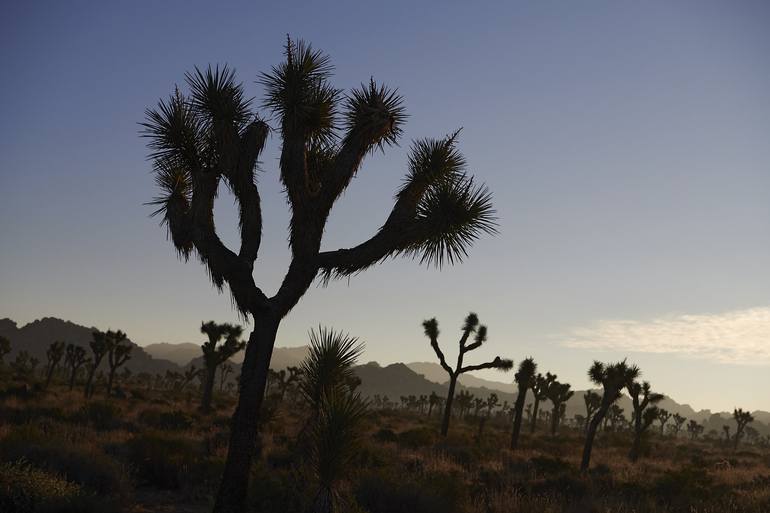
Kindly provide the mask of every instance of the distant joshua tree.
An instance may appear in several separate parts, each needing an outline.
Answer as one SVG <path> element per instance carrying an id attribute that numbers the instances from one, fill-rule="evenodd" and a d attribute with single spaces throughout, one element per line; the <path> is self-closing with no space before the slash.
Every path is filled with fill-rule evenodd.
<path id="1" fill-rule="evenodd" d="M 629 394 L 631 396 L 633 408 L 632 416 L 633 442 L 629 454 L 629 458 L 633 463 L 638 460 L 643 435 L 652 424 L 658 417 L 659 411 L 655 405 L 665 397 L 661 394 L 651 392 L 651 388 L 649 382 L 640 383 L 635 380 L 629 380 L 626 386 Z"/>
<path id="2" fill-rule="evenodd" d="M 225 362 L 220 366 L 219 391 L 222 392 L 224 391 L 224 388 L 227 381 L 227 377 L 234 371 L 234 367 L 230 362 Z"/>
<path id="3" fill-rule="evenodd" d="M 538 373 L 532 383 L 532 388 L 534 399 L 534 403 L 530 428 L 530 433 L 534 433 L 536 429 L 540 402 L 548 399 L 548 390 L 551 384 L 557 377 L 547 371 L 546 376 Z"/>
<path id="4" fill-rule="evenodd" d="M 549 386 L 547 390 L 547 396 L 554 406 L 551 413 L 551 433 L 554 437 L 557 432 L 560 420 L 563 414 L 565 403 L 574 395 L 574 391 L 570 390 L 571 386 L 570 384 L 557 382 L 554 375 L 554 380 Z"/>
<path id="5" fill-rule="evenodd" d="M 429 397 L 428 416 L 430 417 L 434 407 L 436 408 L 440 407 L 443 402 L 443 398 L 438 395 L 435 391 L 432 391 Z"/>
<path id="6" fill-rule="evenodd" d="M 487 417 L 491 417 L 492 411 L 496 408 L 499 403 L 499 396 L 495 393 L 491 393 L 487 399 L 485 405 L 487 409 Z"/>
<path id="7" fill-rule="evenodd" d="M 94 388 L 93 384 L 96 372 L 104 357 L 108 351 L 108 346 L 105 333 L 96 330 L 92 332 L 92 339 L 89 343 L 92 354 L 90 361 L 87 365 L 87 372 L 88 370 L 84 392 L 85 397 L 88 398 L 93 395 Z"/>
<path id="8" fill-rule="evenodd" d="M 672 414 L 665 409 L 659 407 L 658 411 L 658 415 L 657 419 L 660 424 L 660 434 L 663 435 L 664 433 L 665 426 Z"/>
<path id="9" fill-rule="evenodd" d="M 514 379 L 518 388 L 518 392 L 514 408 L 514 417 L 510 447 L 512 451 L 517 448 L 521 428 L 523 411 L 526 398 L 527 391 L 533 387 L 537 365 L 533 358 L 529 357 L 521 361 Z"/>
<path id="10" fill-rule="evenodd" d="M 678 437 L 678 433 L 679 433 L 683 425 L 687 420 L 686 418 L 679 414 L 675 413 L 672 418 L 674 424 L 670 428 L 674 438 Z"/>
<path id="11" fill-rule="evenodd" d="M 127 335 L 123 332 L 119 330 L 115 331 L 108 330 L 105 336 L 107 348 L 107 357 L 109 368 L 107 380 L 107 396 L 111 394 L 114 382 L 116 371 L 130 359 L 133 346 L 127 344 Z"/>
<path id="12" fill-rule="evenodd" d="M 457 134 L 438 140 L 416 141 L 409 159 L 409 170 L 388 218 L 372 238 L 352 248 L 322 251 L 322 240 L 330 212 L 361 167 L 366 156 L 398 141 L 406 117 L 400 96 L 393 90 L 371 81 L 345 96 L 329 83 L 332 70 L 328 57 L 304 42 L 287 41 L 284 61 L 260 77 L 266 93 L 263 105 L 273 113 L 281 138 L 280 177 L 291 210 L 290 235 L 291 262 L 276 294 L 270 298 L 257 285 L 252 274 L 262 239 L 261 199 L 255 180 L 255 169 L 271 128 L 251 110 L 251 103 L 228 66 L 188 74 L 189 97 L 178 91 L 155 109 L 148 110 L 144 127 L 161 193 L 154 201 L 177 251 L 186 260 L 196 252 L 218 290 L 228 284 L 236 309 L 254 320 L 243 364 L 238 403 L 233 419 L 226 463 L 214 509 L 216 513 L 242 511 L 256 445 L 254 434 L 264 396 L 269 365 L 280 322 L 299 301 L 320 273 L 323 281 L 352 276 L 395 255 L 412 256 L 429 265 L 453 264 L 463 260 L 470 245 L 484 233 L 495 233 L 495 220 L 489 191 L 467 174 L 465 160 L 456 148 Z M 230 250 L 217 234 L 213 213 L 219 185 L 224 182 L 239 203 L 240 249 Z"/>
<path id="13" fill-rule="evenodd" d="M 586 430 L 593 415 L 598 409 L 600 407 L 602 396 L 596 392 L 590 391 L 585 392 L 583 398 L 586 408 L 585 425 Z"/>
<path id="14" fill-rule="evenodd" d="M 9 364 L 16 376 L 26 379 L 34 376 L 35 370 L 40 361 L 37 358 L 31 357 L 27 350 L 21 350 L 16 355 L 15 359 Z"/>
<path id="15" fill-rule="evenodd" d="M 693 441 L 697 439 L 697 437 L 704 431 L 704 426 L 700 424 L 694 420 L 690 420 L 687 426 L 687 431 L 690 435 L 690 439 Z"/>
<path id="16" fill-rule="evenodd" d="M 65 364 L 69 369 L 69 390 L 73 389 L 78 370 L 89 361 L 84 348 L 73 344 L 68 344 L 66 348 L 65 357 Z"/>
<path id="17" fill-rule="evenodd" d="M 46 377 L 44 386 L 47 390 L 53 376 L 54 372 L 61 361 L 64 355 L 66 344 L 62 341 L 55 341 L 49 345 L 46 351 L 46 356 L 47 360 L 46 367 Z"/>
<path id="18" fill-rule="evenodd" d="M 456 400 L 458 409 L 459 409 L 457 417 L 461 419 L 465 417 L 465 413 L 469 411 L 474 401 L 474 395 L 466 390 L 461 390 L 457 396 Z"/>
<path id="19" fill-rule="evenodd" d="M 736 408 L 738 409 L 734 409 L 733 418 L 737 425 L 736 432 L 734 436 L 734 448 L 737 450 L 740 440 L 742 436 L 747 425 L 748 424 L 754 421 L 754 419 L 750 412 L 744 411 L 740 408 Z"/>
<path id="20" fill-rule="evenodd" d="M 588 372 L 589 379 L 594 383 L 603 387 L 602 401 L 598 409 L 593 416 L 589 424 L 581 464 L 581 472 L 586 472 L 590 464 L 590 458 L 594 439 L 598 428 L 611 405 L 620 397 L 623 388 L 628 382 L 637 378 L 640 373 L 639 369 L 634 365 L 629 366 L 625 360 L 612 364 L 605 364 L 595 360 Z"/>
<path id="21" fill-rule="evenodd" d="M 463 366 L 464 357 L 467 353 L 480 347 L 487 339 L 487 327 L 479 324 L 478 316 L 474 313 L 470 313 L 466 318 L 462 329 L 462 333 L 459 343 L 459 352 L 455 369 L 449 366 L 443 353 L 438 344 L 439 329 L 437 320 L 433 318 L 423 322 L 425 335 L 430 339 L 431 346 L 438 357 L 442 367 L 449 375 L 450 380 L 441 429 L 441 435 L 446 436 L 448 432 L 455 389 L 459 376 L 465 372 L 492 368 L 505 371 L 510 370 L 513 364 L 512 360 L 502 359 L 498 356 L 492 361 L 477 365 Z M 475 334 L 474 341 L 470 344 L 466 345 L 471 334 Z"/>
<path id="22" fill-rule="evenodd" d="M 11 350 L 11 344 L 9 339 L 3 336 L 0 336 L 0 367 L 4 362 L 4 358 Z"/>
<path id="23" fill-rule="evenodd" d="M 202 344 L 203 359 L 205 367 L 204 372 L 202 396 L 200 410 L 205 413 L 210 411 L 217 368 L 245 347 L 245 342 L 239 340 L 242 333 L 242 327 L 226 323 L 220 325 L 212 321 L 201 324 L 200 332 L 207 336 L 208 340 Z M 223 337 L 225 342 L 218 346 Z"/>

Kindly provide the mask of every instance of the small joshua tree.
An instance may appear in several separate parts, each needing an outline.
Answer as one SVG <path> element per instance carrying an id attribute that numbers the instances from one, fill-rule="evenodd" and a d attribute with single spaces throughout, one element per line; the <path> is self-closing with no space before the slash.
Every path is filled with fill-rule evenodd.
<path id="1" fill-rule="evenodd" d="M 108 347 L 105 333 L 104 333 L 97 330 L 92 332 L 92 341 L 88 342 L 92 352 L 92 356 L 89 363 L 87 363 L 87 372 L 88 370 L 84 392 L 85 397 L 88 398 L 93 395 L 94 387 L 94 380 L 97 370 L 108 350 Z"/>
<path id="2" fill-rule="evenodd" d="M 686 418 L 679 414 L 675 413 L 672 418 L 674 424 L 670 428 L 674 438 L 678 437 L 678 433 L 679 433 L 683 425 L 687 420 Z"/>
<path id="3" fill-rule="evenodd" d="M 499 404 L 499 396 L 495 393 L 491 393 L 487 399 L 485 405 L 487 409 L 487 417 L 491 417 L 493 409 Z"/>
<path id="4" fill-rule="evenodd" d="M 510 447 L 513 450 L 517 449 L 520 432 L 522 422 L 522 418 L 527 391 L 532 388 L 535 377 L 537 366 L 533 358 L 530 357 L 522 360 L 515 376 L 515 381 L 518 388 L 518 392 L 514 408 L 514 415 L 513 424 Z"/>
<path id="5" fill-rule="evenodd" d="M 73 389 L 78 370 L 87 363 L 88 359 L 84 348 L 73 344 L 68 344 L 66 348 L 65 357 L 65 364 L 69 369 L 69 390 Z"/>
<path id="6" fill-rule="evenodd" d="M 196 253 L 218 290 L 228 286 L 235 306 L 245 316 L 252 316 L 254 328 L 245 353 L 226 462 L 214 510 L 218 513 L 242 511 L 256 445 L 255 434 L 264 397 L 268 370 L 279 324 L 319 276 L 324 280 L 349 277 L 396 255 L 412 256 L 424 263 L 437 265 L 459 263 L 475 239 L 496 229 L 490 193 L 467 174 L 464 159 L 456 148 L 457 134 L 438 140 L 415 141 L 409 160 L 409 171 L 384 224 L 371 238 L 354 247 L 322 252 L 322 240 L 331 210 L 362 166 L 367 154 L 397 143 L 406 117 L 400 96 L 390 88 L 371 82 L 345 95 L 330 84 L 332 67 L 327 56 L 303 42 L 287 41 L 284 61 L 259 78 L 266 91 L 263 106 L 272 112 L 282 141 L 279 174 L 291 210 L 290 235 L 291 262 L 277 292 L 271 298 L 256 284 L 253 273 L 262 239 L 261 199 L 255 179 L 255 168 L 271 129 L 252 109 L 251 102 L 228 66 L 187 74 L 189 96 L 178 92 L 148 112 L 144 125 L 161 194 L 154 201 L 176 249 L 185 260 Z M 239 205 L 240 248 L 229 249 L 217 234 L 213 212 L 219 184 L 226 183 Z"/>
<path id="7" fill-rule="evenodd" d="M 109 367 L 107 382 L 107 396 L 111 394 L 117 370 L 130 359 L 133 346 L 127 344 L 127 338 L 126 334 L 119 330 L 114 332 L 109 329 L 105 336 L 107 348 L 107 359 Z"/>
<path id="8" fill-rule="evenodd" d="M 629 454 L 629 458 L 633 463 L 638 460 L 643 435 L 654 421 L 658 418 L 659 411 L 655 405 L 665 397 L 661 394 L 651 392 L 651 388 L 649 382 L 640 383 L 635 380 L 629 380 L 626 387 L 631 398 L 633 407 L 632 417 L 633 441 Z"/>
<path id="9" fill-rule="evenodd" d="M 474 395 L 466 390 L 461 390 L 457 395 L 456 399 L 458 410 L 457 417 L 461 419 L 464 418 L 465 412 L 469 411 L 473 403 L 474 399 Z"/>
<path id="10" fill-rule="evenodd" d="M 9 339 L 3 336 L 0 336 L 0 366 L 2 366 L 4 362 L 4 358 L 11 350 L 11 344 Z"/>
<path id="11" fill-rule="evenodd" d="M 595 360 L 588 372 L 589 379 L 594 383 L 603 387 L 602 399 L 599 407 L 591 419 L 587 432 L 581 463 L 581 472 L 586 472 L 590 464 L 590 458 L 594 439 L 598 428 L 610 407 L 620 396 L 623 388 L 628 382 L 637 378 L 640 373 L 639 368 L 633 365 L 629 367 L 625 360 L 612 364 L 605 364 Z"/>
<path id="12" fill-rule="evenodd" d="M 202 397 L 200 407 L 201 411 L 208 413 L 211 409 L 211 404 L 217 368 L 245 347 L 245 342 L 239 340 L 242 333 L 242 327 L 229 324 L 218 324 L 213 321 L 202 323 L 200 330 L 208 339 L 202 346 L 203 358 L 205 367 L 204 372 Z M 224 336 L 224 343 L 218 345 Z"/>
<path id="13" fill-rule="evenodd" d="M 432 391 L 428 399 L 429 400 L 428 411 L 428 416 L 430 417 L 432 412 L 434 408 L 435 407 L 439 406 L 441 402 L 441 397 L 434 391 Z"/>
<path id="14" fill-rule="evenodd" d="M 586 409 L 585 424 L 585 429 L 587 429 L 590 421 L 594 413 L 597 411 L 601 404 L 602 396 L 595 392 L 589 390 L 584 394 L 583 398 Z"/>
<path id="15" fill-rule="evenodd" d="M 16 355 L 15 359 L 9 365 L 17 377 L 27 379 L 34 376 L 35 370 L 39 362 L 39 360 L 31 356 L 27 350 L 21 350 Z"/>
<path id="16" fill-rule="evenodd" d="M 548 390 L 551 384 L 557 377 L 547 371 L 546 376 L 538 373 L 532 383 L 532 389 L 534 397 L 534 405 L 531 419 L 530 432 L 532 435 L 535 431 L 537 425 L 540 402 L 548 399 Z"/>
<path id="17" fill-rule="evenodd" d="M 663 435 L 664 433 L 665 426 L 672 414 L 665 409 L 659 407 L 658 411 L 658 415 L 657 419 L 660 424 L 660 434 Z"/>
<path id="18" fill-rule="evenodd" d="M 744 411 L 740 408 L 736 408 L 738 409 L 734 409 L 733 418 L 737 425 L 736 432 L 734 436 L 734 449 L 738 450 L 737 449 L 741 438 L 747 425 L 748 424 L 754 421 L 754 419 L 750 412 Z"/>
<path id="19" fill-rule="evenodd" d="M 234 371 L 234 367 L 230 362 L 225 362 L 220 366 L 219 391 L 222 392 L 224 391 L 224 388 L 227 381 L 227 377 Z"/>
<path id="20" fill-rule="evenodd" d="M 47 360 L 46 367 L 46 377 L 44 387 L 47 389 L 50 384 L 51 380 L 56 369 L 64 355 L 66 344 L 62 341 L 55 341 L 49 345 L 46 351 L 46 356 Z"/>
<path id="21" fill-rule="evenodd" d="M 449 366 L 443 353 L 438 344 L 439 329 L 437 320 L 433 318 L 423 322 L 424 332 L 429 339 L 442 367 L 449 375 L 449 387 L 445 404 L 445 409 L 441 429 L 441 435 L 446 436 L 448 432 L 455 390 L 458 378 L 461 374 L 471 371 L 492 368 L 505 371 L 510 370 L 513 364 L 511 360 L 502 359 L 498 356 L 492 361 L 476 365 L 463 366 L 464 358 L 467 353 L 480 347 L 487 339 L 487 327 L 480 324 L 476 313 L 470 313 L 466 318 L 462 330 L 462 334 L 459 341 L 459 352 L 455 369 Z M 471 344 L 467 344 L 468 339 L 474 333 L 474 340 Z"/>
<path id="22" fill-rule="evenodd" d="M 690 440 L 694 441 L 704 430 L 704 426 L 700 424 L 694 420 L 690 420 L 687 426 L 687 431 L 690 435 Z"/>
<path id="23" fill-rule="evenodd" d="M 570 384 L 556 382 L 555 375 L 554 379 L 547 389 L 547 396 L 554 406 L 551 413 L 551 432 L 552 436 L 556 435 L 561 417 L 563 413 L 565 404 L 574 394 L 574 391 L 570 390 L 571 386 Z"/>

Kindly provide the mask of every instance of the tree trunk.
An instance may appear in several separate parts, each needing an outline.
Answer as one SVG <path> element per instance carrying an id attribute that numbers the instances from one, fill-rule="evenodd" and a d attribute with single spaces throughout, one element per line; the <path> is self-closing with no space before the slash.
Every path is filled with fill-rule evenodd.
<path id="1" fill-rule="evenodd" d="M 450 378 L 450 382 L 446 400 L 444 414 L 442 422 L 441 431 L 441 435 L 447 437 L 450 420 L 452 404 L 457 380 L 457 376 L 453 374 Z"/>
<path id="2" fill-rule="evenodd" d="M 519 388 L 519 392 L 515 404 L 515 415 L 514 417 L 512 434 L 510 446 L 511 450 L 515 450 L 517 448 L 522 420 L 524 404 L 526 399 L 527 387 L 523 388 Z"/>
<path id="3" fill-rule="evenodd" d="M 641 437 L 642 433 L 635 430 L 634 435 L 634 439 L 629 454 L 629 458 L 631 462 L 635 462 L 638 460 L 640 449 L 641 441 Z"/>
<path id="4" fill-rule="evenodd" d="M 558 428 L 560 416 L 560 404 L 554 403 L 554 407 L 552 413 L 552 419 L 551 432 L 552 436 L 556 436 Z"/>
<path id="5" fill-rule="evenodd" d="M 117 367 L 111 367 L 109 373 L 108 377 L 107 390 L 107 396 L 109 397 L 111 394 L 112 389 L 114 380 L 115 373 L 117 369 Z"/>
<path id="6" fill-rule="evenodd" d="M 201 412 L 209 412 L 211 409 L 211 404 L 215 379 L 216 367 L 211 368 L 207 368 L 205 378 L 203 384 L 203 390 L 200 408 Z"/>
<path id="7" fill-rule="evenodd" d="M 243 506 L 248 489 L 250 472 L 257 445 L 257 433 L 258 417 L 265 393 L 269 367 L 279 323 L 279 320 L 266 315 L 254 315 L 254 330 L 251 334 L 246 350 L 239 387 L 238 403 L 231 422 L 231 431 L 227 457 L 221 483 L 214 507 L 214 513 L 239 513 L 243 511 Z"/>
<path id="8" fill-rule="evenodd" d="M 430 417 L 431 415 L 434 404 L 432 403 L 430 403 L 427 416 Z"/>
<path id="9" fill-rule="evenodd" d="M 75 382 L 77 372 L 78 368 L 76 367 L 74 368 L 72 368 L 72 369 L 69 382 L 69 391 L 73 390 Z"/>
<path id="10" fill-rule="evenodd" d="M 95 367 L 89 371 L 84 390 L 84 394 L 85 398 L 90 398 L 92 394 L 92 389 L 94 376 L 96 371 Z"/>
<path id="11" fill-rule="evenodd" d="M 46 389 L 49 387 L 55 368 L 55 364 L 52 364 L 49 368 L 47 372 L 45 384 L 44 389 Z"/>
<path id="12" fill-rule="evenodd" d="M 580 471 L 585 473 L 588 469 L 590 464 L 590 460 L 593 442 L 598 428 L 607 412 L 609 408 L 609 403 L 606 407 L 602 406 L 594 415 L 590 422 L 586 437 L 581 463 Z"/>
<path id="13" fill-rule="evenodd" d="M 539 404 L 539 400 L 537 396 L 535 396 L 532 416 L 530 428 L 530 433 L 533 435 L 536 429 Z"/>

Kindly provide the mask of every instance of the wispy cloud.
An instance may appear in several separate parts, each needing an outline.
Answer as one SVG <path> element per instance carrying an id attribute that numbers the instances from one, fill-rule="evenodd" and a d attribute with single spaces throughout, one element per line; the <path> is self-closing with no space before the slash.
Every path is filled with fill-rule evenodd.
<path id="1" fill-rule="evenodd" d="M 675 353 L 690 357 L 725 363 L 748 365 L 770 365 L 770 307 L 754 308 L 707 315 L 676 315 L 657 318 L 649 321 L 619 320 L 601 320 L 590 326 L 574 329 L 568 333 L 563 343 L 566 347 L 600 350 L 627 351 L 658 353 Z"/>

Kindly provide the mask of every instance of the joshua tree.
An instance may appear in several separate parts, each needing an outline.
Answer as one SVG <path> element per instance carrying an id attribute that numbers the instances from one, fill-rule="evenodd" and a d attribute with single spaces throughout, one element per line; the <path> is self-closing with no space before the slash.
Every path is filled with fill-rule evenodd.
<path id="1" fill-rule="evenodd" d="M 594 439 L 599 426 L 610 407 L 620 396 L 623 388 L 628 382 L 637 378 L 640 373 L 639 368 L 633 365 L 629 367 L 625 360 L 612 364 L 605 364 L 595 360 L 588 372 L 589 379 L 594 383 L 603 387 L 602 399 L 599 407 L 592 417 L 587 431 L 585 444 L 581 462 L 581 472 L 587 471 L 590 464 L 590 458 Z"/>
<path id="2" fill-rule="evenodd" d="M 86 355 L 86 351 L 83 347 L 72 345 L 74 344 L 68 344 L 66 348 L 65 360 L 65 364 L 69 369 L 70 373 L 69 380 L 69 390 L 72 390 L 74 386 L 77 373 L 80 367 L 87 363 L 89 360 Z"/>
<path id="3" fill-rule="evenodd" d="M 11 344 L 9 339 L 3 336 L 0 336 L 0 365 L 4 364 L 4 358 L 11 350 Z"/>
<path id="4" fill-rule="evenodd" d="M 670 428 L 674 438 L 678 437 L 678 434 L 681 429 L 683 425 L 687 420 L 686 418 L 677 413 L 675 413 L 672 418 L 674 424 Z"/>
<path id="5" fill-rule="evenodd" d="M 647 381 L 640 383 L 633 379 L 627 382 L 626 388 L 632 400 L 633 409 L 632 416 L 633 442 L 629 454 L 629 459 L 633 462 L 638 460 L 642 437 L 651 424 L 658 418 L 659 411 L 655 405 L 665 397 L 661 394 L 651 392 L 650 384 Z"/>
<path id="6" fill-rule="evenodd" d="M 109 371 L 107 381 L 107 396 L 111 394 L 116 373 L 117 370 L 130 359 L 133 346 L 124 343 L 127 339 L 126 334 L 119 330 L 115 332 L 108 330 L 105 336 L 105 340 L 107 345 L 107 359 L 109 367 Z"/>
<path id="7" fill-rule="evenodd" d="M 687 430 L 690 435 L 690 439 L 694 441 L 704 430 L 704 426 L 700 424 L 694 420 L 690 420 L 687 426 Z"/>
<path id="8" fill-rule="evenodd" d="M 570 390 L 571 386 L 570 384 L 556 382 L 554 375 L 554 380 L 547 389 L 547 396 L 553 405 L 551 416 L 551 433 L 554 437 L 557 432 L 560 420 L 563 414 L 565 403 L 574 395 L 574 391 Z"/>
<path id="9" fill-rule="evenodd" d="M 518 393 L 514 407 L 514 416 L 512 433 L 510 447 L 513 450 L 517 448 L 520 432 L 522 420 L 522 415 L 528 389 L 532 388 L 535 377 L 537 366 L 533 358 L 530 357 L 523 360 L 520 364 L 517 372 L 514 378 L 518 388 Z"/>
<path id="10" fill-rule="evenodd" d="M 474 400 L 474 395 L 469 392 L 465 390 L 461 390 L 457 396 L 457 406 L 459 410 L 457 417 L 462 419 L 466 411 L 469 411 Z M 445 404 L 446 406 L 446 399 Z M 446 408 L 445 411 L 446 414 Z M 443 423 L 443 417 L 442 420 Z"/>
<path id="11" fill-rule="evenodd" d="M 245 342 L 239 340 L 243 329 L 239 326 L 228 324 L 218 324 L 212 321 L 201 324 L 200 332 L 207 336 L 208 340 L 201 345 L 205 367 L 204 372 L 202 397 L 200 407 L 201 412 L 209 412 L 211 408 L 211 402 L 217 368 L 224 363 L 231 357 L 245 347 Z M 220 346 L 218 344 L 224 336 L 224 341 Z"/>
<path id="12" fill-rule="evenodd" d="M 97 370 L 101 362 L 108 351 L 108 347 L 105 333 L 104 333 L 97 330 L 92 332 L 92 336 L 93 340 L 88 343 L 90 347 L 93 355 L 87 365 L 87 369 L 88 373 L 84 390 L 84 394 L 86 398 L 91 397 L 93 393 L 93 381 Z"/>
<path id="13" fill-rule="evenodd" d="M 660 424 L 660 434 L 663 435 L 664 433 L 665 426 L 667 422 L 672 415 L 666 409 L 658 408 L 658 415 L 657 419 Z"/>
<path id="14" fill-rule="evenodd" d="M 530 433 L 534 433 L 536 429 L 540 402 L 548 399 L 547 393 L 551 383 L 556 380 L 556 376 L 547 372 L 545 377 L 544 375 L 538 373 L 532 383 L 532 389 L 534 397 L 534 403 L 530 428 Z"/>
<path id="15" fill-rule="evenodd" d="M 430 418 L 433 408 L 439 405 L 441 397 L 437 395 L 435 391 L 432 391 L 429 397 L 428 415 Z"/>
<path id="16" fill-rule="evenodd" d="M 215 286 L 220 289 L 228 284 L 234 304 L 241 314 L 252 317 L 254 326 L 244 358 L 238 405 L 234 414 L 226 463 L 215 507 L 216 513 L 241 511 L 256 443 L 255 436 L 272 352 L 279 323 L 298 302 L 320 272 L 324 281 L 354 275 L 394 255 L 412 256 L 429 265 L 461 262 L 475 238 L 495 232 L 495 220 L 489 191 L 466 174 L 465 161 L 456 148 L 457 133 L 443 139 L 414 142 L 407 174 L 388 219 L 372 238 L 352 248 L 321 252 L 322 239 L 331 209 L 352 180 L 367 155 L 397 142 L 406 116 L 398 93 L 372 81 L 346 96 L 329 84 L 332 69 L 328 57 L 303 42 L 287 41 L 285 61 L 260 77 L 266 93 L 263 105 L 273 113 L 283 142 L 279 162 L 280 176 L 291 210 L 290 235 L 291 263 L 278 291 L 270 298 L 256 284 L 252 274 L 262 238 L 261 200 L 255 181 L 255 169 L 269 132 L 268 124 L 251 111 L 251 103 L 228 66 L 188 74 L 189 97 L 178 92 L 149 111 L 144 126 L 161 193 L 154 201 L 179 255 L 186 259 L 194 252 L 205 265 Z M 216 233 L 213 212 L 218 186 L 224 180 L 240 206 L 240 250 L 228 249 Z"/>
<path id="17" fill-rule="evenodd" d="M 430 339 L 431 346 L 438 357 L 442 367 L 449 375 L 449 386 L 441 429 L 441 435 L 446 436 L 448 432 L 455 389 L 459 376 L 464 373 L 477 370 L 494 368 L 505 371 L 509 370 L 513 364 L 511 360 L 502 359 L 498 356 L 492 361 L 483 364 L 463 366 L 465 354 L 480 347 L 487 339 L 487 327 L 480 324 L 476 313 L 470 313 L 465 319 L 462 329 L 462 334 L 459 341 L 459 350 L 457 362 L 454 369 L 449 366 L 443 353 L 438 344 L 439 329 L 437 320 L 433 318 L 423 322 L 425 335 Z M 473 343 L 469 344 L 467 342 L 471 334 L 475 334 Z"/>
<path id="18" fill-rule="evenodd" d="M 602 396 L 595 392 L 589 390 L 585 392 L 583 397 L 586 409 L 585 424 L 585 428 L 587 428 L 592 417 L 595 411 L 600 407 Z"/>
<path id="19" fill-rule="evenodd" d="M 483 399 L 479 398 L 475 398 L 473 406 L 474 406 L 474 417 L 479 417 L 481 409 L 485 406 L 486 402 Z"/>
<path id="20" fill-rule="evenodd" d="M 723 430 L 725 437 L 725 441 L 726 443 L 729 442 L 731 437 L 730 432 L 730 426 L 728 425 L 723 425 Z"/>
<path id="21" fill-rule="evenodd" d="M 734 409 L 733 417 L 737 425 L 736 432 L 734 438 L 734 448 L 737 450 L 740 440 L 747 425 L 748 424 L 754 421 L 754 419 L 750 412 L 744 411 L 740 408 L 736 408 L 738 409 Z"/>
<path id="22" fill-rule="evenodd" d="M 195 365 L 191 365 L 184 370 L 183 374 L 179 375 L 179 380 L 177 384 L 177 390 L 182 391 L 194 380 L 200 378 L 204 371 L 204 369 L 198 369 Z"/>
<path id="23" fill-rule="evenodd" d="M 485 405 L 487 409 L 487 416 L 491 418 L 492 410 L 499 404 L 499 396 L 495 393 L 491 393 L 487 399 Z"/>
<path id="24" fill-rule="evenodd" d="M 610 407 L 605 419 L 605 430 L 607 427 L 606 422 L 609 421 L 610 429 L 613 431 L 617 431 L 626 421 L 624 413 L 624 409 L 616 404 L 612 404 Z"/>
<path id="25" fill-rule="evenodd" d="M 64 355 L 66 344 L 62 341 L 55 341 L 49 345 L 46 351 L 46 356 L 47 360 L 46 367 L 46 378 L 44 388 L 47 389 L 53 376 L 54 371 L 61 361 Z"/>
<path id="26" fill-rule="evenodd" d="M 39 360 L 31 356 L 27 350 L 21 350 L 16 355 L 15 359 L 10 364 L 12 370 L 18 377 L 27 378 L 34 375 L 35 370 L 39 362 Z"/>
<path id="27" fill-rule="evenodd" d="M 233 364 L 226 362 L 219 367 L 220 369 L 219 392 L 223 392 L 225 384 L 227 380 L 228 375 L 230 375 L 234 370 Z"/>

